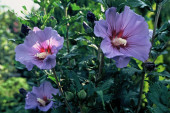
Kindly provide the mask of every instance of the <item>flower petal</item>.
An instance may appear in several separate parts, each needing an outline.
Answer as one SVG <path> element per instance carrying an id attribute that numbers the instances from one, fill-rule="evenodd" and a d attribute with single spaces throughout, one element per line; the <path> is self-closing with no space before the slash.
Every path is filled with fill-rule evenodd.
<path id="1" fill-rule="evenodd" d="M 131 10 L 129 10 L 131 9 L 127 6 L 126 5 L 124 11 L 120 14 L 121 24 L 122 24 L 121 26 L 121 30 L 125 31 L 123 33 L 123 37 L 128 37 L 136 35 L 140 35 L 143 36 L 148 35 L 149 31 L 148 30 L 148 25 L 143 17 L 137 14 Z"/>
<path id="2" fill-rule="evenodd" d="M 152 38 L 153 32 L 153 30 L 151 29 L 149 29 L 149 37 Z"/>
<path id="3" fill-rule="evenodd" d="M 43 63 L 41 67 L 38 68 L 42 69 L 51 69 L 55 67 L 56 63 L 56 55 L 52 54 L 54 55 L 48 55 L 43 61 Z"/>
<path id="4" fill-rule="evenodd" d="M 43 98 L 45 96 L 49 99 L 53 98 L 52 97 L 52 94 L 56 95 L 58 92 L 60 94 L 58 89 L 53 88 L 50 82 L 45 81 L 45 82 L 38 87 L 33 87 L 32 92 L 37 95 L 38 98 Z"/>
<path id="5" fill-rule="evenodd" d="M 109 27 L 110 27 L 111 31 L 115 30 L 115 24 L 116 26 L 115 22 L 116 24 L 116 18 L 118 14 L 116 11 L 116 8 L 114 7 L 110 7 L 112 8 L 107 9 L 105 13 L 106 19 L 107 22 Z"/>
<path id="6" fill-rule="evenodd" d="M 104 54 L 107 58 L 114 58 L 112 57 L 123 55 L 123 54 L 119 52 L 117 48 L 113 47 L 113 46 L 110 41 L 111 40 L 107 38 L 105 39 L 101 42 L 100 48 L 102 49 L 102 50 Z"/>
<path id="7" fill-rule="evenodd" d="M 59 89 L 57 89 L 53 88 L 53 87 L 50 82 L 47 82 L 47 81 L 43 83 L 44 85 L 44 93 L 48 98 L 52 98 L 52 94 L 56 95 L 58 93 L 60 95 Z"/>
<path id="8" fill-rule="evenodd" d="M 26 109 L 35 109 L 38 105 L 37 98 L 35 94 L 30 92 L 28 92 L 26 96 L 27 96 L 25 100 L 26 101 L 25 108 Z"/>
<path id="9" fill-rule="evenodd" d="M 16 54 L 15 55 L 15 60 L 20 62 L 25 65 L 26 65 L 27 69 L 30 70 L 32 69 L 33 65 L 31 61 L 34 59 L 34 55 L 37 51 L 31 48 L 30 48 L 24 44 L 22 44 L 18 45 L 15 49 Z"/>
<path id="10" fill-rule="evenodd" d="M 127 66 L 131 58 L 127 56 L 122 56 L 124 55 L 120 56 L 117 56 L 113 58 L 116 62 L 116 66 L 119 68 L 122 68 Z"/>
<path id="11" fill-rule="evenodd" d="M 34 27 L 33 30 L 34 32 L 41 31 L 38 27 Z"/>
<path id="12" fill-rule="evenodd" d="M 121 48 L 120 51 L 121 53 L 137 58 L 139 60 L 143 61 L 143 62 L 148 59 L 150 50 L 151 44 L 149 40 L 149 37 L 135 36 L 128 38 L 127 43 L 128 41 L 128 46 L 125 48 Z"/>
<path id="13" fill-rule="evenodd" d="M 110 36 L 110 34 L 109 36 L 107 29 L 108 31 L 108 26 L 105 20 L 101 20 L 99 21 L 95 21 L 94 32 L 94 34 L 98 37 L 102 37 L 103 39 Z"/>
<path id="14" fill-rule="evenodd" d="M 53 103 L 53 101 L 51 101 L 48 105 L 44 106 L 42 106 L 38 105 L 38 108 L 42 111 L 47 111 L 52 107 Z"/>

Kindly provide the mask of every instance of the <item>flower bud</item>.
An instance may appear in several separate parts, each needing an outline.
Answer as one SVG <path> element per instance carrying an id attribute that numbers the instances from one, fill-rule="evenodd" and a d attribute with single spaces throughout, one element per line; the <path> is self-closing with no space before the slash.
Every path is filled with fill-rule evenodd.
<path id="1" fill-rule="evenodd" d="M 83 26 L 85 30 L 87 33 L 91 33 L 92 31 L 91 27 L 85 22 L 83 22 Z"/>
<path id="2" fill-rule="evenodd" d="M 144 66 L 147 71 L 153 71 L 155 68 L 155 64 L 151 62 L 148 62 L 144 63 Z"/>
<path id="3" fill-rule="evenodd" d="M 81 99 L 85 99 L 87 95 L 88 94 L 84 91 L 86 90 L 80 90 L 82 91 L 78 92 L 78 98 Z"/>
<path id="4" fill-rule="evenodd" d="M 49 17 L 53 20 L 56 18 L 53 16 Z"/>
<path id="5" fill-rule="evenodd" d="M 164 0 L 155 0 L 156 3 L 160 3 Z"/>
<path id="6" fill-rule="evenodd" d="M 94 23 L 94 22 L 96 19 L 95 15 L 91 12 L 89 11 L 88 10 L 87 16 L 87 20 L 92 23 Z"/>
<path id="7" fill-rule="evenodd" d="M 74 94 L 71 92 L 67 91 L 66 93 L 65 91 L 65 96 L 68 101 L 72 100 L 74 98 Z"/>
<path id="8" fill-rule="evenodd" d="M 167 28 L 169 32 L 170 30 L 170 19 L 168 22 L 168 27 Z"/>
<path id="9" fill-rule="evenodd" d="M 26 25 L 22 24 L 21 28 L 21 32 L 25 35 L 27 35 L 29 31 L 30 30 L 32 30 Z"/>
<path id="10" fill-rule="evenodd" d="M 23 94 L 21 95 L 26 96 L 27 92 L 24 88 L 20 88 L 19 90 L 20 94 Z"/>

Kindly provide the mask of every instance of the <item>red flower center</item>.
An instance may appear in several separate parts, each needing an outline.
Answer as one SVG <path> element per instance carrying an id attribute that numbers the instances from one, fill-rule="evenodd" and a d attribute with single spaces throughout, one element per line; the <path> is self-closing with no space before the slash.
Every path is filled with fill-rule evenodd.
<path id="1" fill-rule="evenodd" d="M 123 30 L 122 30 L 118 33 L 117 34 L 115 30 L 113 30 L 112 35 L 111 37 L 110 35 L 110 38 L 112 45 L 119 48 L 120 46 L 124 46 L 123 47 L 127 45 L 127 41 L 125 37 L 122 37 L 123 33 Z"/>
<path id="2" fill-rule="evenodd" d="M 36 57 L 41 60 L 44 60 L 47 56 L 52 54 L 51 49 L 51 47 L 49 45 L 46 49 L 42 47 L 41 47 L 39 51 L 40 53 L 35 54 Z"/>

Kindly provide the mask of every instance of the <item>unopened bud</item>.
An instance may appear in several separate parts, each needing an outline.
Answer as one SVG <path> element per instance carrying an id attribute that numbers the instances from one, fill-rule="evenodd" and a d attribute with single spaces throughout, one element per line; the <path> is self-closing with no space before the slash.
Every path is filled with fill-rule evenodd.
<path id="1" fill-rule="evenodd" d="M 51 19 L 54 20 L 56 18 L 53 16 L 51 16 Z"/>
<path id="2" fill-rule="evenodd" d="M 68 101 L 72 100 L 74 98 L 74 94 L 71 92 L 67 91 L 66 93 L 65 91 L 65 96 Z"/>
<path id="3" fill-rule="evenodd" d="M 23 94 L 21 95 L 26 96 L 27 92 L 24 88 L 20 88 L 19 90 L 20 94 Z"/>
<path id="4" fill-rule="evenodd" d="M 78 92 L 78 94 L 77 94 L 80 100 L 81 99 L 85 99 L 87 95 L 88 94 L 84 91 L 86 90 L 80 90 L 82 91 Z"/>
<path id="5" fill-rule="evenodd" d="M 148 62 L 144 63 L 144 66 L 147 71 L 153 71 L 155 68 L 155 64 L 151 62 Z"/>
<path id="6" fill-rule="evenodd" d="M 92 23 L 94 23 L 94 22 L 96 19 L 95 15 L 91 12 L 89 11 L 88 10 L 87 16 L 87 20 Z"/>
<path id="7" fill-rule="evenodd" d="M 25 35 L 27 35 L 29 31 L 30 30 L 32 30 L 26 25 L 22 24 L 21 28 L 21 32 Z"/>
<path id="8" fill-rule="evenodd" d="M 155 0 L 156 3 L 160 3 L 164 0 Z"/>
<path id="9" fill-rule="evenodd" d="M 91 33 L 92 32 L 92 28 L 85 22 L 83 22 L 83 26 L 85 30 L 87 33 Z"/>
<path id="10" fill-rule="evenodd" d="M 168 22 L 168 27 L 167 28 L 169 32 L 170 30 L 170 19 Z"/>

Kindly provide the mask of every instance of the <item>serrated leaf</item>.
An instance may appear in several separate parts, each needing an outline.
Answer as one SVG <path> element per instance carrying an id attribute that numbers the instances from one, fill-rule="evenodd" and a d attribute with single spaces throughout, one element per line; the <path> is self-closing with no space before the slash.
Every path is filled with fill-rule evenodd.
<path id="1" fill-rule="evenodd" d="M 104 91 L 107 90 L 113 85 L 114 81 L 113 79 L 109 79 L 107 80 L 102 82 L 102 84 L 100 84 L 98 88 L 95 90 L 100 90 Z"/>
<path id="2" fill-rule="evenodd" d="M 142 8 L 148 5 L 144 2 L 140 0 L 127 0 L 127 2 L 125 4 L 132 7 L 139 7 L 140 6 Z"/>
<path id="3" fill-rule="evenodd" d="M 137 69 L 133 67 L 126 67 L 128 68 L 123 68 L 121 71 L 121 73 L 122 75 L 131 76 L 135 74 L 136 72 L 138 74 L 142 72 L 142 70 Z"/>
<path id="4" fill-rule="evenodd" d="M 97 93 L 101 99 L 103 107 L 105 110 L 105 105 L 103 97 L 103 92 L 104 91 L 101 90 L 97 91 Z"/>
<path id="5" fill-rule="evenodd" d="M 160 76 L 170 78 L 170 73 L 166 71 L 162 71 L 164 72 L 153 72 L 148 75 L 152 76 L 154 75 L 155 76 Z"/>
<path id="6" fill-rule="evenodd" d="M 72 71 L 68 71 L 67 73 L 69 77 L 73 80 L 76 86 L 76 88 L 79 92 L 81 88 L 82 90 L 82 84 L 81 86 L 80 81 L 76 73 Z"/>
<path id="7" fill-rule="evenodd" d="M 167 113 L 169 112 L 170 102 L 169 103 L 170 95 L 170 91 L 168 91 L 167 87 L 165 87 L 162 83 L 158 82 L 156 83 L 155 83 L 150 86 L 149 91 L 147 95 L 148 98 L 152 103 L 156 105 L 156 108 L 155 106 L 151 106 L 155 108 L 153 109 L 160 112 L 159 113 Z M 157 113 L 159 112 L 155 112 Z"/>

